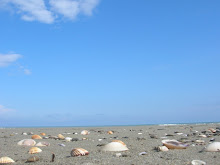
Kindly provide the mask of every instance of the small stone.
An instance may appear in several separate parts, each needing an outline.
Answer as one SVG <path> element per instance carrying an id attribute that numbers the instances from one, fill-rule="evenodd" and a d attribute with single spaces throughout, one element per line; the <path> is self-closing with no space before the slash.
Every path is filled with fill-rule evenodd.
<path id="1" fill-rule="evenodd" d="M 120 153 L 116 153 L 116 155 L 115 153 L 116 157 L 121 157 L 123 155 Z"/>

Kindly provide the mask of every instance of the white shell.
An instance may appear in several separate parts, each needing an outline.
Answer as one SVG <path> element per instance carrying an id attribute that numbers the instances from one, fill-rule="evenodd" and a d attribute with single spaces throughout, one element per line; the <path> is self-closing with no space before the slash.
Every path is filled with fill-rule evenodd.
<path id="1" fill-rule="evenodd" d="M 0 160 L 0 164 L 10 164 L 16 162 L 14 160 L 8 157 L 1 157 Z"/>
<path id="2" fill-rule="evenodd" d="M 88 135 L 89 133 L 89 131 L 85 130 L 84 130 L 80 133 L 83 135 Z"/>
<path id="3" fill-rule="evenodd" d="M 188 145 L 180 142 L 176 140 L 172 139 L 174 140 L 170 140 L 169 139 L 165 140 L 162 140 L 162 143 L 169 149 L 184 149 L 188 147 Z"/>
<path id="4" fill-rule="evenodd" d="M 220 142 L 214 142 L 210 144 L 209 144 L 206 149 L 206 151 L 211 152 L 220 152 Z"/>
<path id="5" fill-rule="evenodd" d="M 159 146 L 158 148 L 159 150 L 165 152 L 170 150 L 165 146 Z"/>
<path id="6" fill-rule="evenodd" d="M 67 137 L 66 136 L 65 141 L 69 142 L 73 139 L 71 137 Z"/>
<path id="7" fill-rule="evenodd" d="M 206 165 L 206 162 L 199 160 L 194 160 L 190 163 L 193 165 Z"/>
<path id="8" fill-rule="evenodd" d="M 106 151 L 124 151 L 128 150 L 128 149 L 125 144 L 124 146 L 122 143 L 118 142 L 112 142 L 107 144 L 103 147 L 103 149 L 101 150 Z"/>
<path id="9" fill-rule="evenodd" d="M 20 141 L 16 144 L 20 145 L 29 146 L 33 146 L 37 143 L 32 139 L 24 139 Z"/>
<path id="10" fill-rule="evenodd" d="M 38 146 L 50 146 L 50 143 L 48 142 L 39 142 L 35 145 Z"/>

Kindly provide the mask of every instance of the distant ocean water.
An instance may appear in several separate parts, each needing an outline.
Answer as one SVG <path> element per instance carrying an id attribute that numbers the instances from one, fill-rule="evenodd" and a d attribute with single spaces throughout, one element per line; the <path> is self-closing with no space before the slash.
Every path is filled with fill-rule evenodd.
<path id="1" fill-rule="evenodd" d="M 171 123 L 155 124 L 145 124 L 129 125 L 92 125 L 76 126 L 0 126 L 0 129 L 9 128 L 55 128 L 76 127 L 76 128 L 79 127 L 92 127 L 90 128 L 95 127 L 121 127 L 138 126 L 167 126 L 184 125 L 195 125 L 216 124 L 220 124 L 220 122 L 196 122 L 194 123 Z"/>

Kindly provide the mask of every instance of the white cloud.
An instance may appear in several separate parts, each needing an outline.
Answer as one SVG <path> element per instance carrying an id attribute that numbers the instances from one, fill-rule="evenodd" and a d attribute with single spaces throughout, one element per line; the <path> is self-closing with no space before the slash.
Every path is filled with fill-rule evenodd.
<path id="1" fill-rule="evenodd" d="M 48 6 L 46 6 L 46 0 L 0 0 L 0 8 L 13 8 L 9 10 L 14 10 L 17 12 L 16 13 L 20 14 L 22 19 L 26 21 L 38 21 L 44 23 L 48 23 L 48 24 L 52 23 L 56 20 L 54 19 L 59 19 L 59 16 L 67 18 L 73 20 L 80 14 L 85 14 L 83 15 L 91 16 L 94 9 L 98 4 L 100 0 L 49 0 Z"/>
<path id="2" fill-rule="evenodd" d="M 23 72 L 24 70 L 24 74 L 29 75 L 33 74 L 32 73 L 29 69 L 24 69 Z"/>
<path id="3" fill-rule="evenodd" d="M 98 5 L 99 1 L 100 0 L 81 0 L 80 3 L 80 8 L 82 12 L 86 15 L 90 15 L 88 16 L 92 15 L 92 12 L 94 8 Z"/>
<path id="4" fill-rule="evenodd" d="M 79 9 L 79 2 L 70 0 L 50 0 L 50 3 L 52 7 L 53 11 L 63 15 L 63 16 L 71 19 L 75 19 L 77 15 L 78 15 L 80 10 Z"/>
<path id="5" fill-rule="evenodd" d="M 22 57 L 21 55 L 17 54 L 0 54 L 0 67 L 5 67 L 9 65 L 17 60 Z"/>
<path id="6" fill-rule="evenodd" d="M 7 113 L 13 111 L 12 109 L 9 109 L 2 105 L 0 105 L 0 114 Z"/>
<path id="7" fill-rule="evenodd" d="M 44 23 L 52 23 L 54 20 L 54 18 L 51 12 L 47 10 L 45 5 L 44 0 L 2 0 L 5 1 L 5 4 L 11 5 L 15 7 L 17 9 L 17 13 L 21 14 L 21 18 L 26 21 L 32 21 L 37 20 Z"/>

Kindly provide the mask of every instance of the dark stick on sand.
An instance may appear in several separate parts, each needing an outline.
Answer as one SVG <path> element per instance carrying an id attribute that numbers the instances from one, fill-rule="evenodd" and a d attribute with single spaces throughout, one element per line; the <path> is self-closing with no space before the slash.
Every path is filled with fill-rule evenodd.
<path id="1" fill-rule="evenodd" d="M 53 154 L 52 152 L 52 158 L 51 162 L 54 162 L 55 156 L 54 152 Z"/>

